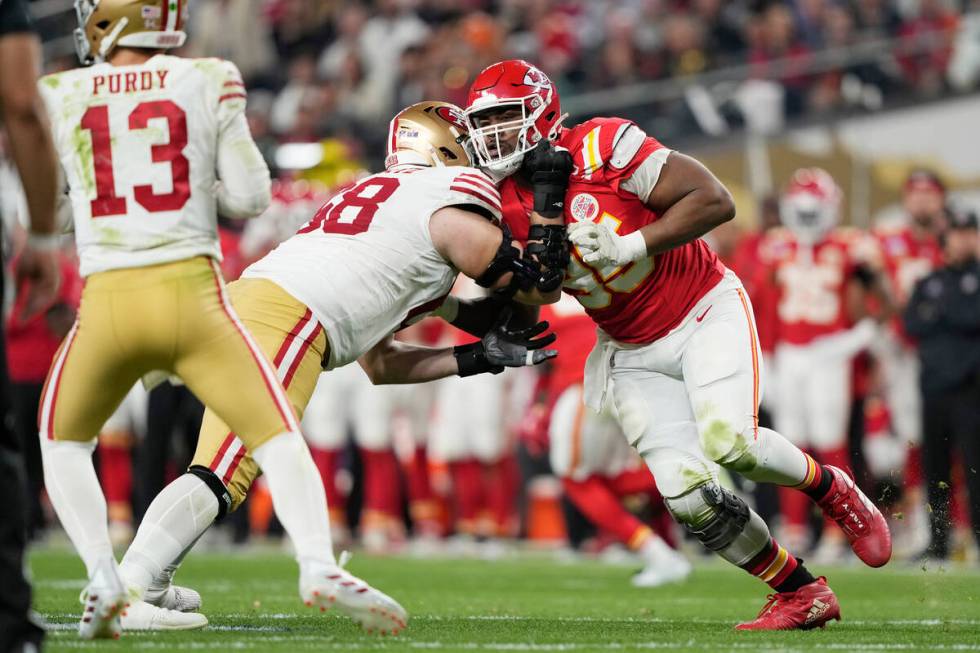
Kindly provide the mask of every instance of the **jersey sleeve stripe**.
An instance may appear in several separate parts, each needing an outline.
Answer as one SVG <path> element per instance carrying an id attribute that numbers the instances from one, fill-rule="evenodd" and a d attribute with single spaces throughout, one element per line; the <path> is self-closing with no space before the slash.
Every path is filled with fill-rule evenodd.
<path id="1" fill-rule="evenodd" d="M 241 81 L 234 80 L 232 81 L 228 81 L 224 82 L 223 87 L 234 87 L 245 88 L 245 84 Z"/>
<path id="2" fill-rule="evenodd" d="M 500 203 L 499 199 L 492 199 L 480 191 L 472 188 L 457 185 L 453 185 L 450 189 L 473 197 L 477 199 L 482 203 L 487 205 L 499 211 L 500 207 Z"/>
<path id="3" fill-rule="evenodd" d="M 500 193 L 487 191 L 481 187 L 475 185 L 464 181 L 456 181 L 453 186 L 457 188 L 464 188 L 476 193 L 485 196 L 491 200 L 496 204 L 500 205 L 501 201 Z"/>
<path id="4" fill-rule="evenodd" d="M 489 188 L 484 185 L 480 184 L 469 179 L 458 178 L 453 181 L 454 185 L 459 185 L 472 188 L 482 192 L 492 197 L 496 198 L 499 203 L 500 200 L 500 192 L 495 188 Z"/>
<path id="5" fill-rule="evenodd" d="M 465 173 L 460 175 L 455 179 L 458 181 L 468 181 L 480 186 L 489 191 L 499 194 L 497 187 L 487 178 L 472 174 Z"/>
<path id="6" fill-rule="evenodd" d="M 219 102 L 223 102 L 223 101 L 237 98 L 246 99 L 247 97 L 246 93 L 229 93 L 223 95 L 219 97 Z"/>

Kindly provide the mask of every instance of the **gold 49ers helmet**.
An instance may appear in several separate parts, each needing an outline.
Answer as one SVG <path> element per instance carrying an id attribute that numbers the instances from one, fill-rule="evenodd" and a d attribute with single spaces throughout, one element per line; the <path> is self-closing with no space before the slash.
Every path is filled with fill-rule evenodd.
<path id="1" fill-rule="evenodd" d="M 81 62 L 86 65 L 104 61 L 116 46 L 161 49 L 181 47 L 186 39 L 186 34 L 183 30 L 187 11 L 187 0 L 74 0 L 79 27 L 74 32 L 77 53 Z"/>
<path id="2" fill-rule="evenodd" d="M 471 160 L 468 141 L 468 132 L 462 110 L 451 103 L 430 101 L 412 105 L 398 113 L 390 122 L 385 168 L 401 164 L 413 164 L 439 167 L 460 166 L 471 166 Z"/>

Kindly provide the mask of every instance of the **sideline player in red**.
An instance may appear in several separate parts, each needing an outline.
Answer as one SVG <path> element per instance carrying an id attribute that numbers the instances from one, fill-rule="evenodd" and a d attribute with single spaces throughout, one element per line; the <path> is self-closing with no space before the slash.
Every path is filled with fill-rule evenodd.
<path id="1" fill-rule="evenodd" d="M 878 331 L 875 320 L 867 314 L 869 299 L 873 296 L 882 318 L 889 316 L 892 302 L 883 282 L 881 259 L 876 241 L 870 234 L 838 225 L 843 193 L 828 172 L 818 168 L 803 168 L 795 171 L 780 200 L 780 213 L 784 227 L 770 231 L 763 240 L 757 274 L 762 276 L 754 286 L 770 286 L 772 301 L 764 302 L 773 318 L 766 321 L 774 326 L 775 351 L 773 365 L 778 383 L 774 388 L 773 416 L 776 428 L 800 447 L 811 452 L 818 461 L 844 470 L 851 465 L 847 440 L 852 398 L 852 378 L 855 357 L 871 343 Z M 784 527 L 784 540 L 806 545 L 809 505 L 805 496 L 788 488 L 780 488 Z M 811 552 L 810 561 L 828 563 L 844 561 L 849 554 L 842 532 L 835 528 L 825 529 L 818 548 Z"/>
<path id="2" fill-rule="evenodd" d="M 795 487 L 809 495 L 844 531 L 857 556 L 876 568 L 890 559 L 891 541 L 884 517 L 843 471 L 817 463 L 778 433 L 758 426 L 758 407 L 763 385 L 759 345 L 750 303 L 737 277 L 723 266 L 699 236 L 734 216 L 735 206 L 726 188 L 698 161 L 668 149 L 626 119 L 598 118 L 564 129 L 557 90 L 545 74 L 525 61 L 511 60 L 492 65 L 479 74 L 471 86 L 466 113 L 477 158 L 484 169 L 500 178 L 505 220 L 516 238 L 531 236 L 528 250 L 550 265 L 560 261 L 564 224 L 574 248 L 564 276 L 564 291 L 575 296 L 599 326 L 597 344 L 586 364 L 584 400 L 594 409 L 600 409 L 608 394 L 614 402 L 627 437 L 649 466 L 673 516 L 710 549 L 768 583 L 776 592 L 755 620 L 736 626 L 746 630 L 814 628 L 840 616 L 838 600 L 823 578 L 818 579 L 773 539 L 766 524 L 744 501 L 718 484 L 718 464 L 754 480 Z M 556 223 L 530 226 L 528 216 L 532 210 Z M 575 165 L 566 183 L 562 178 Z"/>

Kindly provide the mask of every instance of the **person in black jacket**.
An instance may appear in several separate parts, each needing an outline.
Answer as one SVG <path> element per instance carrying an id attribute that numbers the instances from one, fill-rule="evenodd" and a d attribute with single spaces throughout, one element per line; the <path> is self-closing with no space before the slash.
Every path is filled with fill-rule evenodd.
<path id="1" fill-rule="evenodd" d="M 973 533 L 980 544 L 980 272 L 978 222 L 975 214 L 950 211 L 948 228 L 943 237 L 945 265 L 919 281 L 905 310 L 904 319 L 908 333 L 918 339 L 921 364 L 920 386 L 923 397 L 923 465 L 931 514 L 931 543 L 922 557 L 944 559 L 948 553 L 951 452 L 954 446 L 958 449 L 970 498 L 970 511 Z"/>
<path id="2" fill-rule="evenodd" d="M 7 133 L 11 155 L 21 177 L 29 209 L 30 227 L 27 243 L 15 271 L 17 291 L 27 295 L 25 314 L 31 316 L 49 307 L 56 296 L 59 279 L 58 251 L 60 240 L 55 233 L 55 203 L 58 165 L 46 119 L 36 88 L 37 73 L 40 68 L 40 42 L 33 30 L 24 0 L 0 0 L 0 121 Z M 3 335 L 0 330 L 0 498 L 0 618 L 0 653 L 39 651 L 44 632 L 31 611 L 31 587 L 24 575 L 24 551 L 26 536 L 26 488 L 23 460 L 13 428 Z M 3 263 L 0 259 L 0 302 L 2 306 Z"/>

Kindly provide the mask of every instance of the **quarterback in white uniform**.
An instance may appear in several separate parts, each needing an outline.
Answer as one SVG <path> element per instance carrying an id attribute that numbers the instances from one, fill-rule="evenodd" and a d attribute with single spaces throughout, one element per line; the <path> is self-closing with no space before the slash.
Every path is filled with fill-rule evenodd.
<path id="1" fill-rule="evenodd" d="M 322 369 L 332 369 L 358 360 L 374 384 L 422 382 L 456 374 L 464 376 L 543 362 L 555 354 L 542 349 L 554 336 L 534 338 L 547 327 L 546 323 L 512 331 L 502 319 L 479 343 L 451 348 L 427 348 L 394 341 L 393 332 L 437 309 L 452 322 L 456 302 L 444 302 L 460 271 L 483 285 L 508 291 L 519 300 L 532 303 L 551 299 L 538 291 L 541 269 L 521 256 L 499 224 L 499 194 L 486 176 L 469 166 L 465 127 L 458 108 L 445 103 L 425 102 L 402 111 L 392 120 L 387 171 L 366 178 L 327 201 L 298 233 L 245 271 L 243 278 L 228 287 L 234 306 L 272 363 L 297 413 L 303 415 Z M 210 409 L 206 414 L 190 471 L 170 484 L 186 486 L 181 494 L 162 492 L 160 509 L 147 512 L 160 518 L 144 520 L 123 563 L 123 571 L 147 583 L 180 558 L 215 520 L 240 504 L 260 470 L 233 429 Z M 406 615 L 396 603 L 360 605 L 357 593 L 337 591 L 335 604 L 367 627 L 394 633 L 405 626 Z M 301 587 L 301 592 L 313 603 L 312 588 Z M 188 499 L 191 485 L 203 490 Z"/>
<path id="2" fill-rule="evenodd" d="M 197 628 L 208 623 L 203 616 L 158 607 L 193 608 L 197 598 L 170 586 L 145 602 L 146 579 L 128 577 L 116 567 L 106 523 L 106 502 L 95 473 L 91 455 L 99 430 L 138 379 L 157 370 L 180 377 L 199 398 L 232 426 L 266 473 L 278 516 L 297 548 L 304 588 L 333 593 L 333 576 L 347 578 L 332 556 L 322 486 L 299 431 L 299 421 L 271 365 L 230 305 L 218 267 L 217 213 L 241 219 L 259 214 L 269 203 L 269 173 L 246 127 L 244 86 L 234 65 L 218 59 L 183 59 L 162 53 L 184 43 L 185 0 L 76 0 L 78 55 L 86 67 L 45 76 L 39 81 L 68 188 L 85 285 L 78 317 L 54 359 L 41 399 L 39 425 L 46 484 L 53 506 L 87 568 L 88 579 L 79 631 L 82 638 L 119 637 L 121 629 Z"/>

